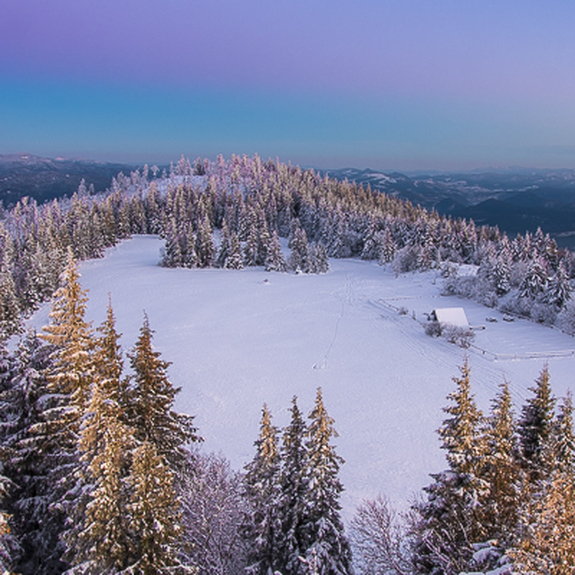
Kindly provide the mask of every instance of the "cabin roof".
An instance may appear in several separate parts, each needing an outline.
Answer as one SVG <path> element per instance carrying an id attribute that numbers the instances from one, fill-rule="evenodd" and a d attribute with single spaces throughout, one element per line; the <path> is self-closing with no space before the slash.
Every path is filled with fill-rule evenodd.
<path id="1" fill-rule="evenodd" d="M 454 307 L 452 308 L 435 308 L 433 311 L 435 318 L 439 323 L 453 325 L 457 327 L 470 327 L 464 310 L 462 307 Z"/>

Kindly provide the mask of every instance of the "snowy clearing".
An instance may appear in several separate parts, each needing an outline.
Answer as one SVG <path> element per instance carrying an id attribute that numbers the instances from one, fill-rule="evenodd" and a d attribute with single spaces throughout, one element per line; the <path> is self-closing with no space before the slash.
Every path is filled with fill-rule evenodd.
<path id="1" fill-rule="evenodd" d="M 338 452 L 346 461 L 340 476 L 346 489 L 343 500 L 345 517 L 350 518 L 360 500 L 384 493 L 398 506 L 404 506 L 429 480 L 428 474 L 443 469 L 443 457 L 435 431 L 445 416 L 442 411 L 465 352 L 442 339 L 434 339 L 424 334 L 425 315 L 437 307 L 463 307 L 471 325 L 486 327 L 477 333 L 473 348 L 468 351 L 473 389 L 480 407 L 486 411 L 503 378 L 508 379 L 517 411 L 546 360 L 555 394 L 562 397 L 573 383 L 575 339 L 555 330 L 522 320 L 506 323 L 502 315 L 468 300 L 440 296 L 442 279 L 433 272 L 397 276 L 374 263 L 355 260 L 330 260 L 331 270 L 327 275 L 297 275 L 265 272 L 261 267 L 237 271 L 212 269 L 170 269 L 158 267 L 161 240 L 152 236 L 137 236 L 109 250 L 105 258 L 81 264 L 82 285 L 89 290 L 88 318 L 97 325 L 103 321 L 110 292 L 125 351 L 135 343 L 145 310 L 155 331 L 155 346 L 172 365 L 169 371 L 172 382 L 182 388 L 176 408 L 196 416 L 196 422 L 205 440 L 204 449 L 223 453 L 238 469 L 253 457 L 262 405 L 268 403 L 277 426 L 287 425 L 291 397 L 297 394 L 302 412 L 311 411 L 317 386 L 323 387 L 325 404 L 340 435 L 337 441 Z M 29 321 L 39 329 L 47 323 L 49 306 L 45 306 Z M 403 306 L 408 313 L 401 315 L 396 311 Z"/>

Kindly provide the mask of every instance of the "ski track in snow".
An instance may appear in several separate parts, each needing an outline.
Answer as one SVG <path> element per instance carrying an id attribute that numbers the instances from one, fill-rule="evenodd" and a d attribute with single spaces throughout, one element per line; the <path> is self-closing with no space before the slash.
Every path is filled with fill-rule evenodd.
<path id="1" fill-rule="evenodd" d="M 353 305 L 353 296 L 352 283 L 349 276 L 346 273 L 345 294 L 341 301 L 341 311 L 336 321 L 333 336 L 322 359 L 318 363 L 314 364 L 313 369 L 321 370 L 326 369 L 329 355 L 336 341 L 338 334 L 341 321 L 344 317 L 346 305 Z"/>
<path id="2" fill-rule="evenodd" d="M 176 409 L 192 414 L 205 440 L 203 450 L 221 452 L 239 469 L 253 457 L 263 402 L 271 408 L 274 424 L 281 428 L 289 422 L 290 397 L 297 395 L 300 409 L 306 414 L 311 411 L 317 387 L 322 387 L 328 412 L 334 418 L 339 437 L 335 440 L 339 454 L 346 460 L 340 476 L 345 488 L 342 501 L 345 518 L 350 518 L 361 499 L 386 494 L 401 508 L 430 481 L 428 474 L 441 470 L 445 463 L 435 431 L 441 423 L 447 395 L 455 388 L 451 378 L 457 375 L 466 352 L 444 340 L 427 337 L 419 321 L 435 307 L 463 306 L 472 325 L 486 324 L 486 329 L 477 335 L 475 344 L 494 353 L 550 352 L 575 347 L 573 338 L 527 321 L 485 323 L 485 316 L 502 316 L 469 300 L 440 296 L 441 284 L 433 272 L 396 276 L 374 263 L 356 260 L 330 260 L 331 271 L 321 276 L 269 273 L 258 267 L 238 271 L 167 269 L 158 267 L 161 240 L 151 236 L 137 236 L 109 250 L 105 258 L 82 263 L 82 285 L 89 290 L 88 319 L 98 325 L 103 321 L 110 292 L 124 351 L 135 344 L 145 308 L 155 333 L 154 345 L 171 364 L 169 375 L 175 385 L 183 388 L 177 399 Z M 545 361 L 536 359 L 494 361 L 468 350 L 473 390 L 480 408 L 487 412 L 502 380 L 509 381 L 517 414 Z M 548 359 L 555 395 L 563 397 L 573 381 L 575 357 Z M 38 330 L 48 322 L 48 304 L 29 320 Z M 408 315 L 400 315 L 389 306 L 409 308 Z"/>

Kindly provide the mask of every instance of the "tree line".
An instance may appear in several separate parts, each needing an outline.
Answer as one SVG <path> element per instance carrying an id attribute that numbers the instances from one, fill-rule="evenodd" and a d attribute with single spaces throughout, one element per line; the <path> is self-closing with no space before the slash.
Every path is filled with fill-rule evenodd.
<path id="1" fill-rule="evenodd" d="M 473 221 L 455 220 L 353 183 L 342 182 L 275 161 L 262 161 L 259 157 L 233 156 L 227 161 L 221 156 L 214 162 L 197 160 L 194 165 L 183 158 L 166 174 L 145 167 L 126 176 L 120 173 L 105 194 L 91 195 L 83 183 L 75 195 L 40 206 L 25 197 L 10 210 L 3 210 L 0 222 L 0 334 L 4 336 L 19 331 L 21 314 L 29 314 L 54 293 L 67 260 L 68 247 L 78 261 L 102 256 L 105 249 L 134 234 L 158 234 L 167 241 L 160 264 L 172 267 L 218 267 L 236 269 L 247 266 L 264 266 L 271 271 L 293 270 L 308 273 L 324 273 L 329 268 L 329 258 L 356 257 L 392 266 L 396 272 L 436 269 L 446 277 L 445 292 L 475 298 L 483 304 L 561 327 L 570 333 L 575 332 L 575 305 L 571 300 L 571 280 L 575 275 L 575 259 L 570 251 L 558 249 L 555 241 L 541 231 L 510 238 L 495 227 L 476 226 Z M 476 265 L 477 274 L 461 276 L 457 273 L 460 264 Z M 280 239 L 288 237 L 291 254 L 284 259 Z"/>

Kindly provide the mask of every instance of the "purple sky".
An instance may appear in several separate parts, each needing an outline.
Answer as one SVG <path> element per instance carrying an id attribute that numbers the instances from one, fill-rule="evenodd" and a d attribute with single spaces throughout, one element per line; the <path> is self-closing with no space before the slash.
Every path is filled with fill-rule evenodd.
<path id="1" fill-rule="evenodd" d="M 79 156 L 116 161 L 161 162 L 189 157 L 248 153 L 321 167 L 353 166 L 401 170 L 470 168 L 514 165 L 575 168 L 575 3 L 569 1 L 497 0 L 365 0 L 355 3 L 339 0 L 162 0 L 50 0 L 0 0 L 0 153 L 23 151 L 48 156 Z"/>

